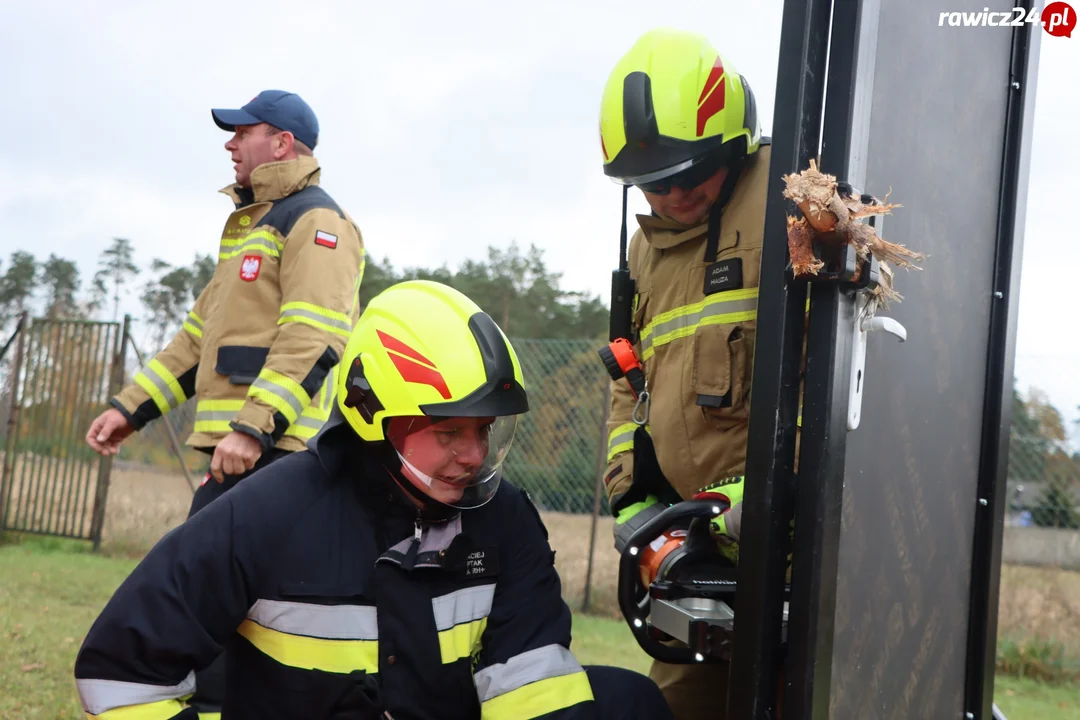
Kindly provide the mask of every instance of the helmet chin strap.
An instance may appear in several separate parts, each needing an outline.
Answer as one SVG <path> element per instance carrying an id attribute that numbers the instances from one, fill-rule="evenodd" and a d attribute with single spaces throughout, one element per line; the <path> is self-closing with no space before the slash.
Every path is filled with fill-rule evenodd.
<path id="1" fill-rule="evenodd" d="M 406 460 L 388 441 L 383 454 L 383 465 L 389 476 L 390 484 L 395 490 L 401 502 L 413 507 L 417 506 L 422 519 L 429 522 L 441 522 L 450 519 L 459 514 L 459 510 L 436 500 L 420 489 L 403 474 L 402 468 L 407 468 L 429 488 L 434 479 L 422 472 Z"/>
<path id="2" fill-rule="evenodd" d="M 418 479 L 422 482 L 430 489 L 435 479 L 420 470 L 412 464 L 395 448 L 395 451 L 401 463 L 405 467 Z"/>

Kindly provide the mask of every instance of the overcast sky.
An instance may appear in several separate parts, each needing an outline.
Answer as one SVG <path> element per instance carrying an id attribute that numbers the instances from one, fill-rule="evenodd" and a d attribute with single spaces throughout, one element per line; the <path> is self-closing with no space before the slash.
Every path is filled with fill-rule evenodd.
<path id="1" fill-rule="evenodd" d="M 514 3 L 510 2 L 288 2 L 269 0 L 244 4 L 198 1 L 156 3 L 113 0 L 98 3 L 0 0 L 0 87 L 4 88 L 0 127 L 0 257 L 19 249 L 70 257 L 90 276 L 101 250 L 116 236 L 131 238 L 143 266 L 155 257 L 184 265 L 198 252 L 214 253 L 231 204 L 215 190 L 232 181 L 224 134 L 211 121 L 209 107 L 237 107 L 266 87 L 296 90 L 314 106 L 322 126 L 318 155 L 326 188 L 357 219 L 372 255 L 401 265 L 435 266 L 483 256 L 488 244 L 539 245 L 567 288 L 590 290 L 605 298 L 618 244 L 621 192 L 602 175 L 597 122 L 600 93 L 611 66 L 641 32 L 657 24 L 703 30 L 753 85 L 766 133 L 771 131 L 782 3 L 715 0 Z M 1075 132 L 1080 82 L 1080 39 L 1043 36 L 1017 344 L 1017 371 L 1023 386 L 1034 379 L 1072 420 L 1080 403 L 1080 303 L 1069 285 L 1077 247 L 1073 174 L 1080 161 Z M 646 207 L 639 194 L 632 192 L 631 212 Z M 936 17 L 928 19 L 928 31 L 965 32 L 936 26 Z"/>

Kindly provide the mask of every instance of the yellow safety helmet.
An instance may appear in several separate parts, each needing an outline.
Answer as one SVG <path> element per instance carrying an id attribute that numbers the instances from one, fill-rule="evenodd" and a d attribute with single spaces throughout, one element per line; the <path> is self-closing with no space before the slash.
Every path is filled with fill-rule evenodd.
<path id="1" fill-rule="evenodd" d="M 600 116 L 601 145 L 605 174 L 622 185 L 636 185 L 649 192 L 666 192 L 664 180 L 680 174 L 704 181 L 723 164 L 756 152 L 762 140 L 754 96 L 745 78 L 701 34 L 669 29 L 654 29 L 643 34 L 612 70 L 603 93 Z"/>
<path id="2" fill-rule="evenodd" d="M 412 280 L 396 284 L 374 297 L 361 315 L 346 346 L 338 375 L 336 399 L 340 410 L 354 431 L 365 441 L 385 440 L 384 420 L 394 417 L 425 416 L 452 417 L 514 416 L 529 410 L 522 370 L 513 347 L 492 318 L 464 294 L 448 286 L 432 281 Z"/>
<path id="3" fill-rule="evenodd" d="M 528 411 L 528 399 L 521 367 L 513 347 L 493 319 L 464 294 L 439 282 L 415 280 L 395 284 L 372 299 L 354 327 L 343 355 L 336 388 L 337 411 L 361 439 L 373 442 L 386 441 L 386 449 L 395 451 L 403 466 L 422 487 L 425 498 L 458 509 L 481 506 L 493 496 L 502 476 L 498 472 L 511 445 L 519 415 Z M 409 435 L 430 430 L 436 434 L 439 443 L 426 449 L 410 449 Z M 456 468 L 454 479 L 441 476 L 439 467 L 451 464 Z M 471 453 L 467 475 L 460 475 L 461 463 L 465 453 Z M 461 429 L 461 418 L 481 420 Z"/>

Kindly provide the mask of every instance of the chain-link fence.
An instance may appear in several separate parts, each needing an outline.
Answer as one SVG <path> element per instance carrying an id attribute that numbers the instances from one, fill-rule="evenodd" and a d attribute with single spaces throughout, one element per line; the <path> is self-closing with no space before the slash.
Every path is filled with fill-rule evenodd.
<path id="1" fill-rule="evenodd" d="M 1080 399 L 1074 379 L 1080 359 L 1017 354 L 1018 375 L 1028 380 L 1025 387 L 1014 391 L 1009 439 L 1009 457 L 999 607 L 999 626 L 998 668 L 1048 679 L 1080 677 L 1080 408 L 1068 398 Z"/>
<path id="2" fill-rule="evenodd" d="M 527 490 L 541 511 L 591 515 L 598 500 L 596 489 L 606 442 L 606 402 L 607 376 L 594 343 L 573 340 L 511 339 L 521 362 L 530 400 L 530 411 L 521 418 L 512 447 L 504 466 L 505 475 Z M 119 459 L 124 467 L 150 469 L 160 472 L 180 472 L 183 467 L 194 480 L 201 480 L 208 461 L 206 454 L 183 447 L 180 464 L 175 452 L 192 430 L 194 419 L 194 402 L 189 400 L 162 419 L 152 422 L 140 433 L 123 444 Z M 606 497 L 599 497 L 600 511 L 607 512 Z M 137 367 L 137 361 L 129 370 L 128 380 Z M 132 357 L 149 360 L 140 353 L 132 353 Z"/>
<path id="3" fill-rule="evenodd" d="M 617 560 L 610 539 L 611 518 L 600 480 L 604 465 L 608 380 L 593 341 L 514 339 L 529 390 L 530 412 L 523 416 L 505 466 L 506 477 L 528 490 L 547 522 L 568 598 L 576 602 L 593 594 L 593 608 L 613 611 Z M 1000 616 L 1004 631 L 1075 635 L 1065 639 L 1080 656 L 1080 420 L 1080 408 L 1061 407 L 1039 390 L 1028 389 L 1014 394 L 1010 440 Z M 26 335 L 21 355 L 13 340 L 3 357 L 0 397 L 0 439 L 24 455 L 29 468 L 24 474 L 14 456 L 5 470 L 9 529 L 23 526 L 32 531 L 87 535 L 83 527 L 42 525 L 22 520 L 49 516 L 49 510 L 25 505 L 36 497 L 76 497 L 89 497 L 78 506 L 91 517 L 97 467 L 82 439 L 94 415 L 103 408 L 109 358 L 117 326 L 35 323 L 38 329 Z M 192 491 L 206 472 L 210 456 L 184 445 L 194 421 L 194 401 L 189 401 L 127 440 L 113 464 L 104 524 L 106 536 L 133 549 L 146 547 L 186 517 Z M 122 381 L 127 384 L 148 357 L 130 339 Z M 22 413 L 20 435 L 10 436 L 12 407 Z M 12 404 L 13 382 L 18 378 L 21 402 Z M 1053 389 L 1054 373 L 1044 373 L 1040 378 Z M 89 388 L 85 397 L 67 397 L 78 388 Z M 9 496 L 29 497 L 17 509 Z M 17 356 L 24 367 L 11 368 Z M 81 384 L 80 373 L 94 379 Z"/>

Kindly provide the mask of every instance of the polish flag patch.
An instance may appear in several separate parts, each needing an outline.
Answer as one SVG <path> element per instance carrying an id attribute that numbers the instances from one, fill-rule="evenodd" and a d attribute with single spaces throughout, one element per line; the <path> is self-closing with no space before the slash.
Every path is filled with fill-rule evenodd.
<path id="1" fill-rule="evenodd" d="M 333 249 L 337 247 L 338 238 L 337 236 L 320 230 L 316 232 L 315 240 L 315 244 Z"/>
<path id="2" fill-rule="evenodd" d="M 256 280 L 259 275 L 262 257 L 258 255 L 245 255 L 241 263 L 239 275 L 241 279 L 247 282 L 252 282 Z"/>

